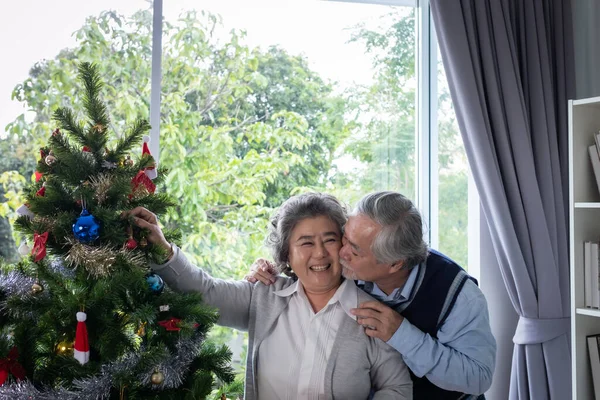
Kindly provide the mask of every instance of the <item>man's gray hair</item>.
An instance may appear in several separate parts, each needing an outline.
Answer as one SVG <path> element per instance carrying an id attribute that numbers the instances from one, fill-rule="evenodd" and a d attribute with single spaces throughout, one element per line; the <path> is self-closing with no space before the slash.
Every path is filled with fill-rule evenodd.
<path id="1" fill-rule="evenodd" d="M 337 225 L 341 235 L 345 224 L 347 220 L 347 210 L 335 197 L 327 194 L 315 192 L 310 192 L 291 197 L 282 204 L 271 219 L 267 236 L 264 243 L 269 247 L 274 262 L 279 271 L 291 276 L 295 276 L 288 265 L 289 259 L 289 242 L 291 234 L 295 226 L 302 220 L 321 216 L 327 217 Z"/>
<path id="2" fill-rule="evenodd" d="M 381 191 L 367 195 L 360 200 L 351 215 L 363 214 L 382 226 L 382 230 L 377 234 L 372 245 L 371 250 L 379 263 L 393 264 L 399 261 L 404 262 L 404 268 L 410 269 L 426 260 L 429 252 L 428 247 L 423 238 L 423 228 L 421 215 L 410 199 L 397 192 L 389 191 Z"/>

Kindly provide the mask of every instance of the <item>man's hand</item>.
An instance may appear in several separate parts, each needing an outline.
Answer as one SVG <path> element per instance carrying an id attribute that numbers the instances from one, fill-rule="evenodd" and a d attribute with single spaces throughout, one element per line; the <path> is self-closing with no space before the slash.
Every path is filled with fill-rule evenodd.
<path id="1" fill-rule="evenodd" d="M 269 261 L 265 259 L 259 258 L 250 266 L 250 271 L 244 278 L 251 283 L 255 283 L 259 281 L 268 286 L 276 281 L 278 275 L 274 265 Z"/>
<path id="2" fill-rule="evenodd" d="M 371 301 L 360 304 L 359 308 L 355 308 L 351 310 L 352 314 L 356 315 L 358 323 L 365 326 L 365 332 L 368 336 L 378 338 L 386 342 L 390 339 L 397 330 L 403 321 L 404 317 L 389 307 L 377 301 Z"/>

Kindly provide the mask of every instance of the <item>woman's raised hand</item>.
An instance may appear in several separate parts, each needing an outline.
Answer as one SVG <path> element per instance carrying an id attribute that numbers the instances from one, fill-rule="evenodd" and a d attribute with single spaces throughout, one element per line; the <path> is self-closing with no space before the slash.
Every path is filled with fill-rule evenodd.
<path id="1" fill-rule="evenodd" d="M 159 225 L 156 215 L 145 208 L 141 207 L 137 207 L 131 210 L 123 212 L 122 217 L 124 218 L 129 217 L 133 217 L 132 219 L 136 226 L 143 229 L 147 229 L 150 233 L 145 238 L 151 243 L 161 247 L 166 250 L 170 250 L 171 246 L 169 242 L 165 238 L 163 233 Z"/>

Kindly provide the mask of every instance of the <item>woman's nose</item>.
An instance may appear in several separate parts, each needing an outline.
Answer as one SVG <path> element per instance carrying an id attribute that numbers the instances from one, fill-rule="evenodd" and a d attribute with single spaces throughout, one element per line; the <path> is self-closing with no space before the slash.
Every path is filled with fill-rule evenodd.
<path id="1" fill-rule="evenodd" d="M 322 258 L 328 255 L 328 252 L 326 246 L 322 243 L 318 244 L 317 243 L 315 250 L 315 256 L 319 258 Z"/>

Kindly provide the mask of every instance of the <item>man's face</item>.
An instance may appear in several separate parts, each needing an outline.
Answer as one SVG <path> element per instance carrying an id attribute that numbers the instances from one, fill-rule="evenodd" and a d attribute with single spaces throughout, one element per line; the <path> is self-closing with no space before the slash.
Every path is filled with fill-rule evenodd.
<path id="1" fill-rule="evenodd" d="M 345 230 L 342 242 L 343 246 L 340 250 L 340 261 L 343 268 L 342 273 L 347 279 L 360 280 L 375 282 L 379 279 L 386 277 L 389 273 L 391 265 L 378 263 L 371 250 L 373 242 L 377 234 L 381 231 L 382 227 L 377 223 L 365 215 L 359 214 L 355 216 L 350 216 L 345 226 Z"/>

